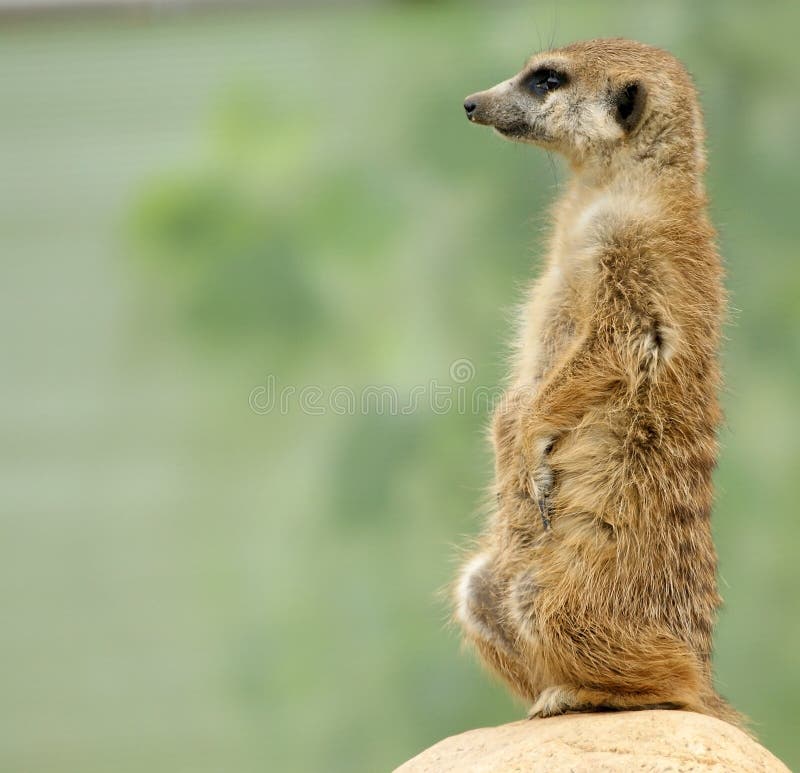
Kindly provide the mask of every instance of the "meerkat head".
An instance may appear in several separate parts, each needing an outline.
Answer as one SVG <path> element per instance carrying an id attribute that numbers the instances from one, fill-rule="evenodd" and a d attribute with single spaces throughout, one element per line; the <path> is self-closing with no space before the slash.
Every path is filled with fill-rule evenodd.
<path id="1" fill-rule="evenodd" d="M 611 39 L 582 42 L 533 56 L 518 74 L 492 88 L 467 97 L 463 105 L 470 122 L 491 126 L 506 139 L 534 144 L 559 152 L 578 165 L 591 160 L 610 160 L 619 150 L 635 157 L 664 159 L 678 153 L 681 159 L 702 164 L 702 130 L 694 88 L 683 66 L 667 52 L 634 41 Z"/>

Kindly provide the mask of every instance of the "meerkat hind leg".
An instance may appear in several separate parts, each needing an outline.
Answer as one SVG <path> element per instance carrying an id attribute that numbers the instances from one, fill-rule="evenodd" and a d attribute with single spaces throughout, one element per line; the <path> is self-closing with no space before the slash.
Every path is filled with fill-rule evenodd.
<path id="1" fill-rule="evenodd" d="M 504 589 L 492 571 L 491 557 L 485 554 L 479 554 L 464 569 L 458 589 L 458 600 L 457 615 L 467 635 L 479 652 L 484 663 L 510 687 L 512 691 L 525 700 L 532 700 L 536 694 L 532 686 L 530 675 L 523 659 L 517 649 L 517 634 L 509 625 L 502 610 L 502 596 Z"/>

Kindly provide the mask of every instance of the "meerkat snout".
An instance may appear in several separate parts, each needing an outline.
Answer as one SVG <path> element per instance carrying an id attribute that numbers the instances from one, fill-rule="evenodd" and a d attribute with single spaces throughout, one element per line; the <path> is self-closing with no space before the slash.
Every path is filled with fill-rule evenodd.
<path id="1" fill-rule="evenodd" d="M 464 108 L 468 121 L 486 125 L 491 125 L 491 112 L 486 110 L 490 103 L 490 99 L 486 96 L 489 92 L 479 92 L 466 97 L 464 101 Z"/>

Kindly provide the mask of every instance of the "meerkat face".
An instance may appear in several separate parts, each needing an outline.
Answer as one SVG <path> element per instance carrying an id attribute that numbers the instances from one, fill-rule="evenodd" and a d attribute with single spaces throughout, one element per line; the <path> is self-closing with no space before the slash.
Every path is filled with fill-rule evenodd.
<path id="1" fill-rule="evenodd" d="M 573 161 L 579 162 L 592 154 L 608 154 L 634 134 L 647 108 L 648 90 L 643 80 L 629 65 L 616 67 L 607 56 L 594 57 L 588 51 L 573 46 L 532 57 L 520 73 L 490 89 L 468 96 L 463 104 L 468 118 L 473 123 L 491 126 L 504 138 L 538 145 L 561 152 Z"/>

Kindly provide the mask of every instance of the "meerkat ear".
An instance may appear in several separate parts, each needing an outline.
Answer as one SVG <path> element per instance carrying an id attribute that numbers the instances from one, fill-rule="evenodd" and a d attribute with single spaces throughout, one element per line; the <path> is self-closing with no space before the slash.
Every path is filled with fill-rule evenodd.
<path id="1" fill-rule="evenodd" d="M 614 99 L 616 119 L 628 135 L 637 127 L 642 116 L 647 96 L 645 87 L 640 82 L 630 82 L 617 91 Z"/>

